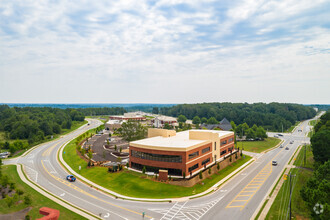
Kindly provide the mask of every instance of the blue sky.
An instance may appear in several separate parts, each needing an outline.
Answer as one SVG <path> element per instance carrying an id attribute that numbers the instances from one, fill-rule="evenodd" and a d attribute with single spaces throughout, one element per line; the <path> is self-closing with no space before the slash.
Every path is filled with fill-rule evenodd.
<path id="1" fill-rule="evenodd" d="M 330 1 L 318 0 L 276 0 L 216 1 L 208 0 L 110 1 L 66 1 L 62 0 L 38 1 L 28 1 L 2 0 L 0 6 L 0 102 L 75 103 L 180 103 L 213 102 L 270 102 L 321 103 L 330 104 Z"/>

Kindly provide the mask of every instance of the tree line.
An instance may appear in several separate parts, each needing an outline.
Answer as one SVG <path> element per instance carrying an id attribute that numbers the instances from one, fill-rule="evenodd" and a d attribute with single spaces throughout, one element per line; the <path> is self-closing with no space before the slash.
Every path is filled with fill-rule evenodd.
<path id="1" fill-rule="evenodd" d="M 330 146 L 330 112 L 328 112 L 321 116 L 319 121 L 314 128 L 315 132 L 311 139 L 311 144 L 314 160 L 315 159 L 313 176 L 307 181 L 306 185 L 302 188 L 300 192 L 303 199 L 306 203 L 310 210 L 311 216 L 314 219 L 330 219 Z M 316 204 L 321 204 L 324 208 L 318 213 L 313 210 Z"/>
<path id="2" fill-rule="evenodd" d="M 47 107 L 23 107 L 25 108 L 15 107 L 11 108 L 7 105 L 0 105 L 0 132 L 4 132 L 4 139 L 11 139 L 16 141 L 11 144 L 12 148 L 12 151 L 26 148 L 30 145 L 43 140 L 48 136 L 61 133 L 63 129 L 70 129 L 73 121 L 84 121 L 85 117 L 82 113 L 74 109 L 59 109 Z M 1 142 L 0 145 L 2 147 L 8 149 L 10 148 L 9 142 Z M 21 141 L 19 141 L 24 139 L 28 141 L 28 143 Z"/>
<path id="3" fill-rule="evenodd" d="M 282 125 L 284 130 L 288 129 L 298 121 L 308 119 L 313 117 L 316 115 L 316 111 L 311 107 L 298 104 L 282 103 L 256 103 L 252 104 L 244 103 L 202 103 L 198 104 L 181 104 L 170 107 L 164 107 L 158 110 L 162 114 L 177 117 L 182 114 L 189 119 L 193 119 L 196 115 L 200 118 L 202 123 L 209 120 L 211 118 L 210 122 L 214 123 L 220 121 L 224 118 L 226 118 L 230 121 L 234 121 L 234 123 L 239 124 L 247 123 L 251 127 L 255 124 L 269 130 L 278 131 L 282 131 Z M 154 112 L 158 111 L 154 108 Z"/>

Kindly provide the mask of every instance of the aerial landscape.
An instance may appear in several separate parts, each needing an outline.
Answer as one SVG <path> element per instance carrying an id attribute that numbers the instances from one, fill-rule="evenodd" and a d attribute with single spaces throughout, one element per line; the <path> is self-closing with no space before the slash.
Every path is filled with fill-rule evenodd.
<path id="1" fill-rule="evenodd" d="M 3 0 L 0 8 L 0 220 L 37 219 L 47 220 L 66 219 L 82 219 L 217 220 L 330 219 L 330 1 L 288 0 L 270 1 L 262 0 L 236 1 L 218 0 L 66 1 L 29 1 Z"/>

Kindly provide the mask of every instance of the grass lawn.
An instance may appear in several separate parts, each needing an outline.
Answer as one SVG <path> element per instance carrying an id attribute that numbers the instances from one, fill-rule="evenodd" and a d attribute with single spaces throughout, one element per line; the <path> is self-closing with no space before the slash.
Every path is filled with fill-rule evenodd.
<path id="1" fill-rule="evenodd" d="M 304 164 L 304 158 L 305 150 L 305 146 L 302 146 L 302 147 L 294 163 L 294 165 L 298 166 L 305 167 L 313 169 L 313 166 L 314 162 L 312 150 L 310 145 L 306 145 L 306 164 Z"/>
<path id="2" fill-rule="evenodd" d="M 291 205 L 292 209 L 292 215 L 294 219 L 310 218 L 310 211 L 302 199 L 300 195 L 300 191 L 303 185 L 305 185 L 308 180 L 312 175 L 312 171 L 301 169 L 296 168 L 291 170 L 292 174 L 296 175 L 292 180 L 292 188 L 293 186 L 292 195 L 292 201 Z M 281 188 L 272 205 L 265 219 L 288 219 L 289 217 L 286 218 L 287 214 L 288 207 L 289 201 L 289 177 L 285 181 Z"/>
<path id="3" fill-rule="evenodd" d="M 316 125 L 319 120 L 311 120 L 310 122 L 309 120 L 309 125 L 314 126 Z"/>
<path id="4" fill-rule="evenodd" d="M 304 169 L 294 168 L 296 169 L 291 169 L 292 174 L 296 174 L 296 177 L 293 177 L 292 182 L 293 189 L 292 194 L 292 215 L 295 219 L 310 218 L 310 211 L 302 199 L 300 195 L 300 190 L 306 183 L 313 173 L 312 171 Z M 288 209 L 289 197 L 289 176 L 283 184 L 268 213 L 266 219 L 278 219 L 285 218 Z M 307 157 L 306 160 L 306 167 L 313 168 L 314 161 L 312 152 L 309 145 L 307 145 L 306 152 Z M 300 151 L 293 165 L 300 166 L 304 166 L 303 155 L 304 157 L 304 145 Z"/>
<path id="5" fill-rule="evenodd" d="M 30 219 L 35 219 L 43 217 L 43 215 L 39 214 L 39 208 L 46 206 L 47 207 L 59 210 L 60 212 L 60 219 L 86 219 L 81 216 L 63 207 L 44 196 L 23 182 L 19 177 L 15 165 L 10 165 L 6 166 L 2 166 L 2 172 L 9 177 L 10 182 L 15 182 L 16 188 L 21 190 L 25 193 L 20 197 L 22 198 L 27 195 L 29 195 L 31 199 L 32 203 L 29 205 L 24 204 L 24 202 L 19 204 L 14 205 L 9 208 L 4 200 L 0 200 L 0 214 L 7 214 L 11 213 L 16 212 L 27 207 L 32 207 L 32 210 L 28 214 L 32 218 Z"/>
<path id="6" fill-rule="evenodd" d="M 293 130 L 300 122 L 301 121 L 297 121 L 296 123 L 289 128 L 286 132 L 290 132 L 289 133 L 293 131 Z"/>
<path id="7" fill-rule="evenodd" d="M 275 138 L 271 137 L 269 137 L 264 140 L 265 141 L 249 141 L 237 142 L 237 148 L 238 146 L 241 150 L 242 148 L 246 151 L 252 152 L 259 153 L 276 146 L 282 140 Z"/>
<path id="8" fill-rule="evenodd" d="M 156 199 L 182 197 L 197 194 L 206 190 L 239 167 L 251 159 L 252 158 L 246 155 L 245 158 L 238 161 L 220 171 L 219 175 L 215 174 L 209 179 L 204 179 L 204 185 L 198 184 L 192 187 L 177 186 L 159 182 L 155 182 L 147 178 L 146 175 L 126 170 L 116 173 L 108 173 L 106 167 L 99 167 L 87 168 L 87 163 L 76 154 L 75 144 L 75 140 L 73 140 L 65 147 L 63 157 L 67 164 L 78 173 L 97 184 L 120 194 L 127 196 L 143 198 L 152 198 Z M 81 166 L 81 170 L 79 172 L 79 166 Z"/>

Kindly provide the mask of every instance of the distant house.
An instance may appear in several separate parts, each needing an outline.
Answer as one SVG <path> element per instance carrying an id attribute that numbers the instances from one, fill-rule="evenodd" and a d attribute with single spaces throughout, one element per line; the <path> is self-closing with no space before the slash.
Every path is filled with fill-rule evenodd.
<path id="1" fill-rule="evenodd" d="M 202 124 L 201 127 L 206 129 L 209 130 L 215 130 L 213 129 L 217 128 L 224 131 L 229 131 L 233 128 L 232 127 L 229 121 L 225 118 L 223 118 L 219 124 Z"/>

